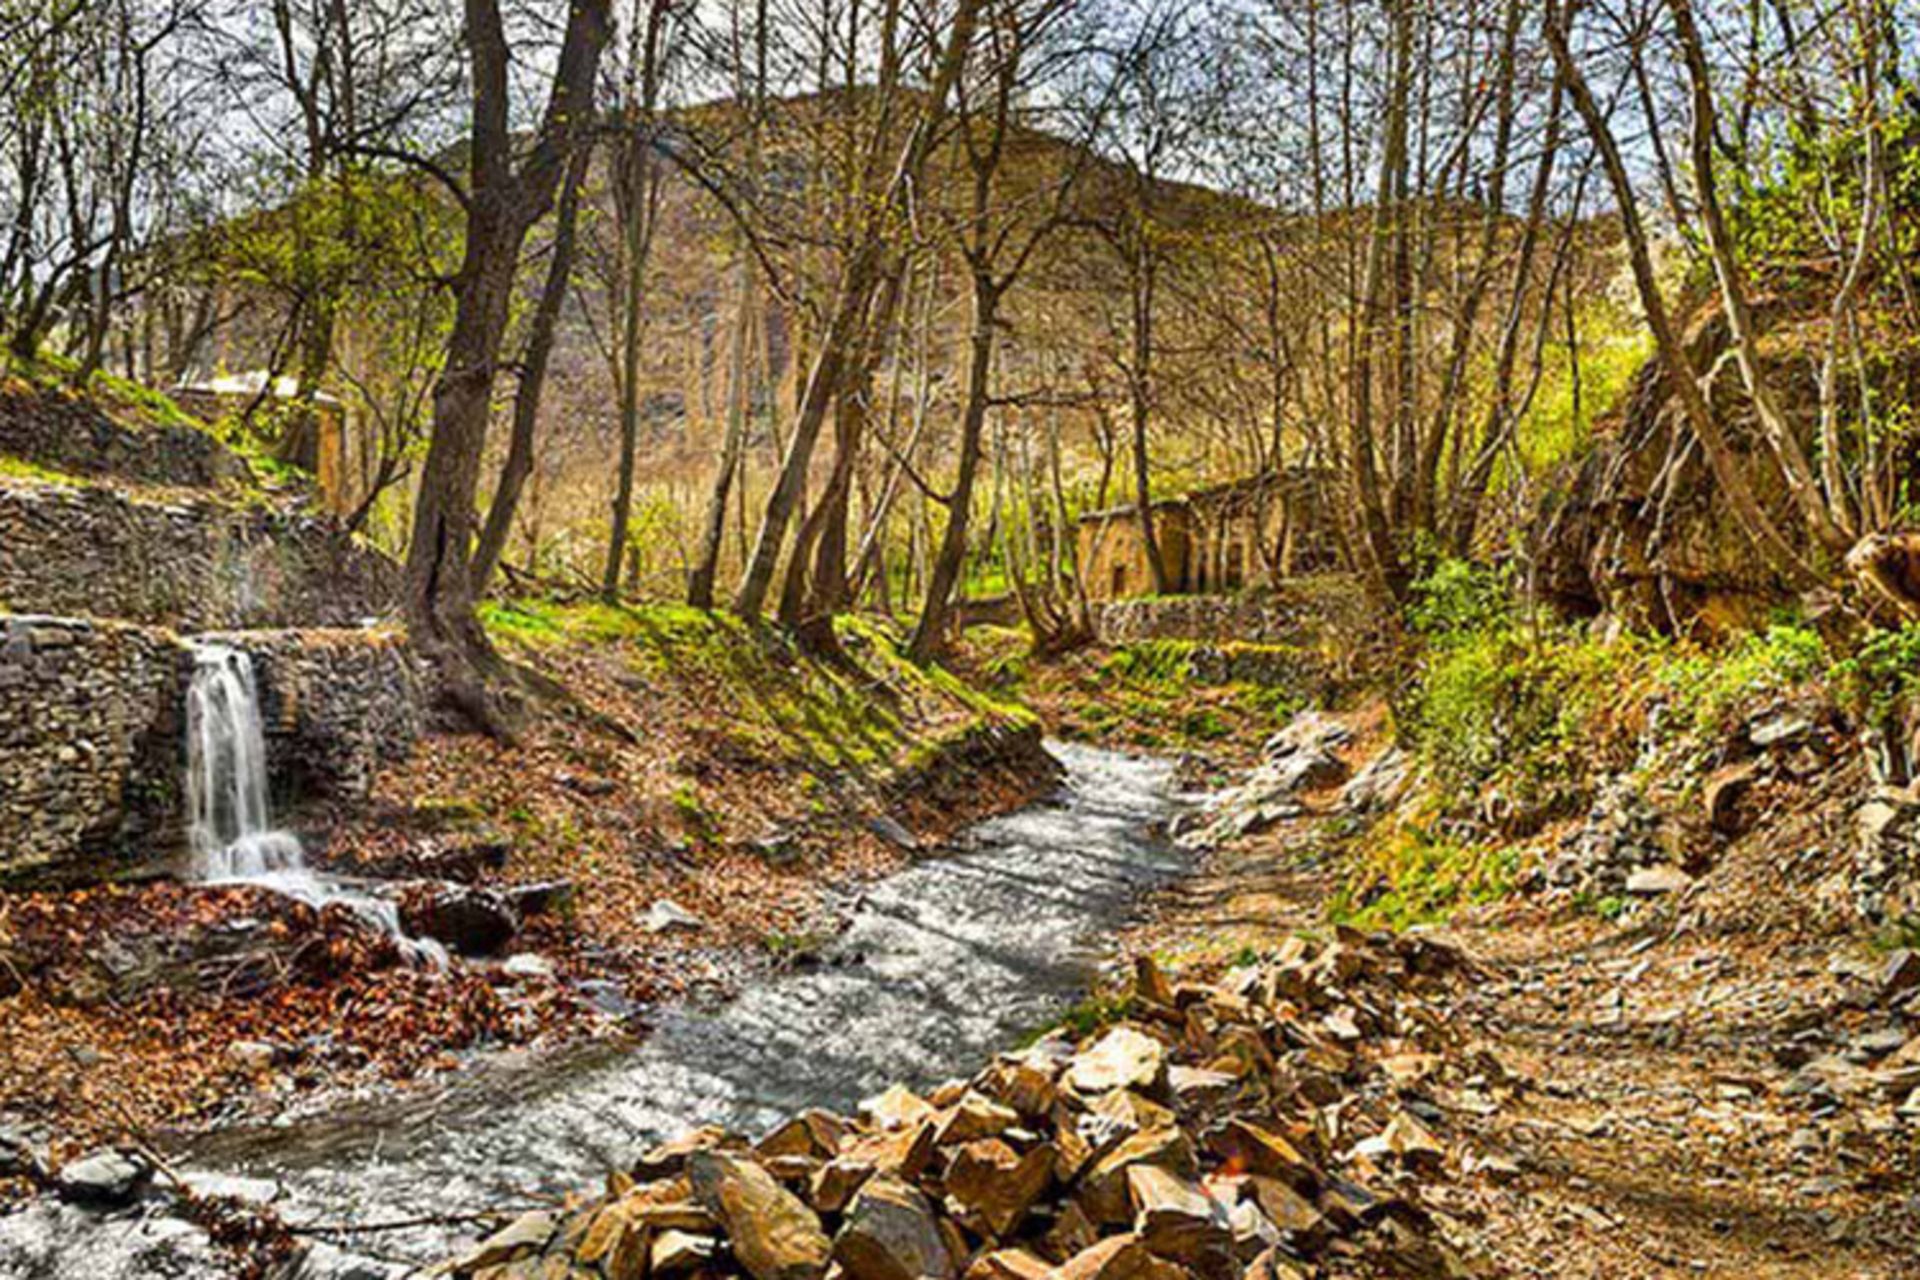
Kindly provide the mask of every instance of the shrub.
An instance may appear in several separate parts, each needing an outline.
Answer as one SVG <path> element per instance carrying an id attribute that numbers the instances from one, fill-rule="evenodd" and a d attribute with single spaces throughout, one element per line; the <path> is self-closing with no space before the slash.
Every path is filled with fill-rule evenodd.
<path id="1" fill-rule="evenodd" d="M 1908 623 L 1897 629 L 1876 629 L 1870 632 L 1850 656 L 1832 665 L 1831 674 L 1840 691 L 1866 723 L 1881 730 L 1892 730 L 1911 709 L 1920 690 L 1920 623 Z"/>

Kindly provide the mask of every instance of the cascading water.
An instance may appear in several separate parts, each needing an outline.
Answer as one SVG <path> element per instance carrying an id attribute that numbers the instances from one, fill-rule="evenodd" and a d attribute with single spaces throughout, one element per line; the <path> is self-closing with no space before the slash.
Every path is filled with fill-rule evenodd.
<path id="1" fill-rule="evenodd" d="M 272 826 L 268 795 L 265 748 L 254 669 L 249 654 L 223 645 L 203 644 L 196 651 L 196 668 L 187 696 L 189 836 L 199 878 L 212 881 L 253 879 L 303 868 L 303 853 L 297 837 Z"/>
<path id="2" fill-rule="evenodd" d="M 373 927 L 394 936 L 409 961 L 442 969 L 448 964 L 447 952 L 435 941 L 407 937 L 394 902 L 352 888 L 305 865 L 303 849 L 295 834 L 272 826 L 264 736 L 256 678 L 250 655 L 226 645 L 204 642 L 195 647 L 196 666 L 187 694 L 187 790 L 190 842 L 197 878 L 210 883 L 253 883 L 320 908 L 336 902 Z"/>

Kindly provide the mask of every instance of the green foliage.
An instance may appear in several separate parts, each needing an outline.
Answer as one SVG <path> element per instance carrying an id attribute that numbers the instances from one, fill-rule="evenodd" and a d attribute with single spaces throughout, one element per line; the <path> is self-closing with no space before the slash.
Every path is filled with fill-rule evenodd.
<path id="1" fill-rule="evenodd" d="M 1897 629 L 1873 629 L 1849 656 L 1834 664 L 1831 673 L 1841 692 L 1867 723 L 1881 729 L 1891 729 L 1915 704 L 1916 695 L 1920 695 L 1920 623 L 1908 623 Z"/>
<path id="2" fill-rule="evenodd" d="M 1818 679 L 1831 665 L 1825 641 L 1811 627 L 1780 621 L 1762 632 L 1744 636 L 1718 652 L 1695 650 L 1669 653 L 1654 675 L 1669 698 L 1681 726 L 1705 734 L 1717 730 L 1727 716 L 1761 696 L 1782 692 Z"/>
<path id="3" fill-rule="evenodd" d="M 490 633 L 500 640 L 536 649 L 597 648 L 615 653 L 634 674 L 650 682 L 686 689 L 714 711 L 716 728 L 754 755 L 789 758 L 813 767 L 878 771 L 912 767 L 944 743 L 980 724 L 1025 725 L 1036 723 L 1031 711 L 1015 702 L 975 689 L 942 667 L 913 665 L 902 655 L 902 639 L 882 623 L 859 617 L 838 618 L 835 625 L 846 659 L 822 659 L 798 649 L 776 630 L 751 628 L 734 614 L 670 604 L 631 605 L 520 599 L 484 602 L 477 612 Z"/>
<path id="4" fill-rule="evenodd" d="M 1354 851 L 1353 869 L 1346 884 L 1331 897 L 1328 909 L 1331 919 L 1363 928 L 1401 929 L 1445 919 L 1464 906 L 1497 899 L 1511 892 L 1522 870 L 1520 851 L 1504 843 L 1461 844 L 1436 833 L 1428 821 L 1398 821 Z"/>
<path id="5" fill-rule="evenodd" d="M 1446 645 L 1471 639 L 1512 624 L 1519 615 L 1511 570 L 1486 566 L 1452 557 L 1437 560 L 1413 585 L 1407 620 L 1410 628 L 1434 644 Z"/>
<path id="6" fill-rule="evenodd" d="M 79 477 L 20 458 L 6 454 L 0 454 L 0 477 L 10 478 L 70 487 L 84 483 Z"/>
<path id="7" fill-rule="evenodd" d="M 1574 896 L 1573 903 L 1575 909 L 1593 915 L 1610 922 L 1618 921 L 1627 911 L 1630 904 L 1627 899 L 1617 895 L 1597 895 L 1589 891 L 1581 891 Z"/>
<path id="8" fill-rule="evenodd" d="M 696 844 L 704 846 L 715 843 L 723 826 L 698 791 L 690 783 L 682 783 L 675 787 L 669 798 L 681 821 L 683 829 Z"/>
<path id="9" fill-rule="evenodd" d="M 1058 1025 L 1077 1039 L 1083 1039 L 1132 1016 L 1137 1012 L 1138 1002 L 1136 997 L 1130 993 L 1097 993 L 1087 996 L 1064 1012 Z"/>

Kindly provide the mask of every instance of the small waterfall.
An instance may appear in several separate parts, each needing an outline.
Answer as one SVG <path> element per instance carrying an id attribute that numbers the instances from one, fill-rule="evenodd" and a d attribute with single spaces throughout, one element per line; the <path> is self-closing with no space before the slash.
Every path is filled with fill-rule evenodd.
<path id="1" fill-rule="evenodd" d="M 196 648 L 196 668 L 187 694 L 189 836 L 198 877 L 210 881 L 245 880 L 304 868 L 303 852 L 296 835 L 273 828 L 269 803 L 264 736 L 253 664 L 248 653 L 210 642 Z"/>
<path id="2" fill-rule="evenodd" d="M 448 955 L 437 941 L 407 937 L 394 902 L 355 889 L 306 865 L 298 837 L 272 825 L 265 744 L 254 666 L 248 653 L 223 644 L 203 642 L 195 645 L 195 669 L 187 694 L 187 796 L 190 842 L 196 877 L 206 883 L 254 883 L 319 909 L 333 902 L 342 905 L 372 927 L 394 937 L 411 963 L 447 968 Z"/>

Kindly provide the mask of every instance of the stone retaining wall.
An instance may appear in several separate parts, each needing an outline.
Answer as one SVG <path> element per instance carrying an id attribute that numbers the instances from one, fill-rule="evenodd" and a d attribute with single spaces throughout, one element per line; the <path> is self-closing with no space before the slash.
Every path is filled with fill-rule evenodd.
<path id="1" fill-rule="evenodd" d="M 1120 644 L 1159 639 L 1244 642 L 1264 644 L 1305 644 L 1331 632 L 1356 632 L 1369 628 L 1372 611 L 1358 582 L 1347 575 L 1329 575 L 1291 580 L 1281 589 L 1237 595 L 1187 595 L 1150 597 L 1115 601 L 1096 607 L 1096 630 L 1103 643 Z"/>
<path id="2" fill-rule="evenodd" d="M 183 840 L 184 700 L 194 663 L 191 644 L 166 629 L 72 618 L 0 614 L 0 884 L 83 882 L 162 865 L 178 855 Z M 365 796 L 382 761 L 405 755 L 421 731 L 420 679 L 402 639 L 388 632 L 307 630 L 236 633 L 221 638 L 254 654 L 268 733 L 268 757 L 278 812 L 290 820 L 298 817 L 292 804 Z"/>
<path id="3" fill-rule="evenodd" d="M 397 573 L 388 560 L 359 545 L 332 520 L 198 497 L 171 503 L 100 488 L 0 480 L 0 606 L 22 612 L 119 619 L 186 630 L 304 626 L 352 626 L 387 609 L 396 596 Z"/>
<path id="4" fill-rule="evenodd" d="M 148 484 L 200 488 L 248 478 L 246 465 L 212 435 L 185 424 L 156 422 L 134 426 L 115 419 L 89 400 L 59 391 L 0 381 L 0 452 L 58 471 L 87 476 L 113 475 Z"/>
<path id="5" fill-rule="evenodd" d="M 1309 672 L 1344 683 L 1362 679 L 1390 664 L 1397 632 L 1368 600 L 1362 586 L 1350 576 L 1331 574 L 1290 580 L 1279 589 L 1233 596 L 1164 596 L 1117 601 L 1095 607 L 1096 636 L 1104 645 L 1119 646 L 1158 641 L 1191 641 L 1218 651 L 1207 671 L 1195 670 L 1196 678 L 1281 685 Z"/>

